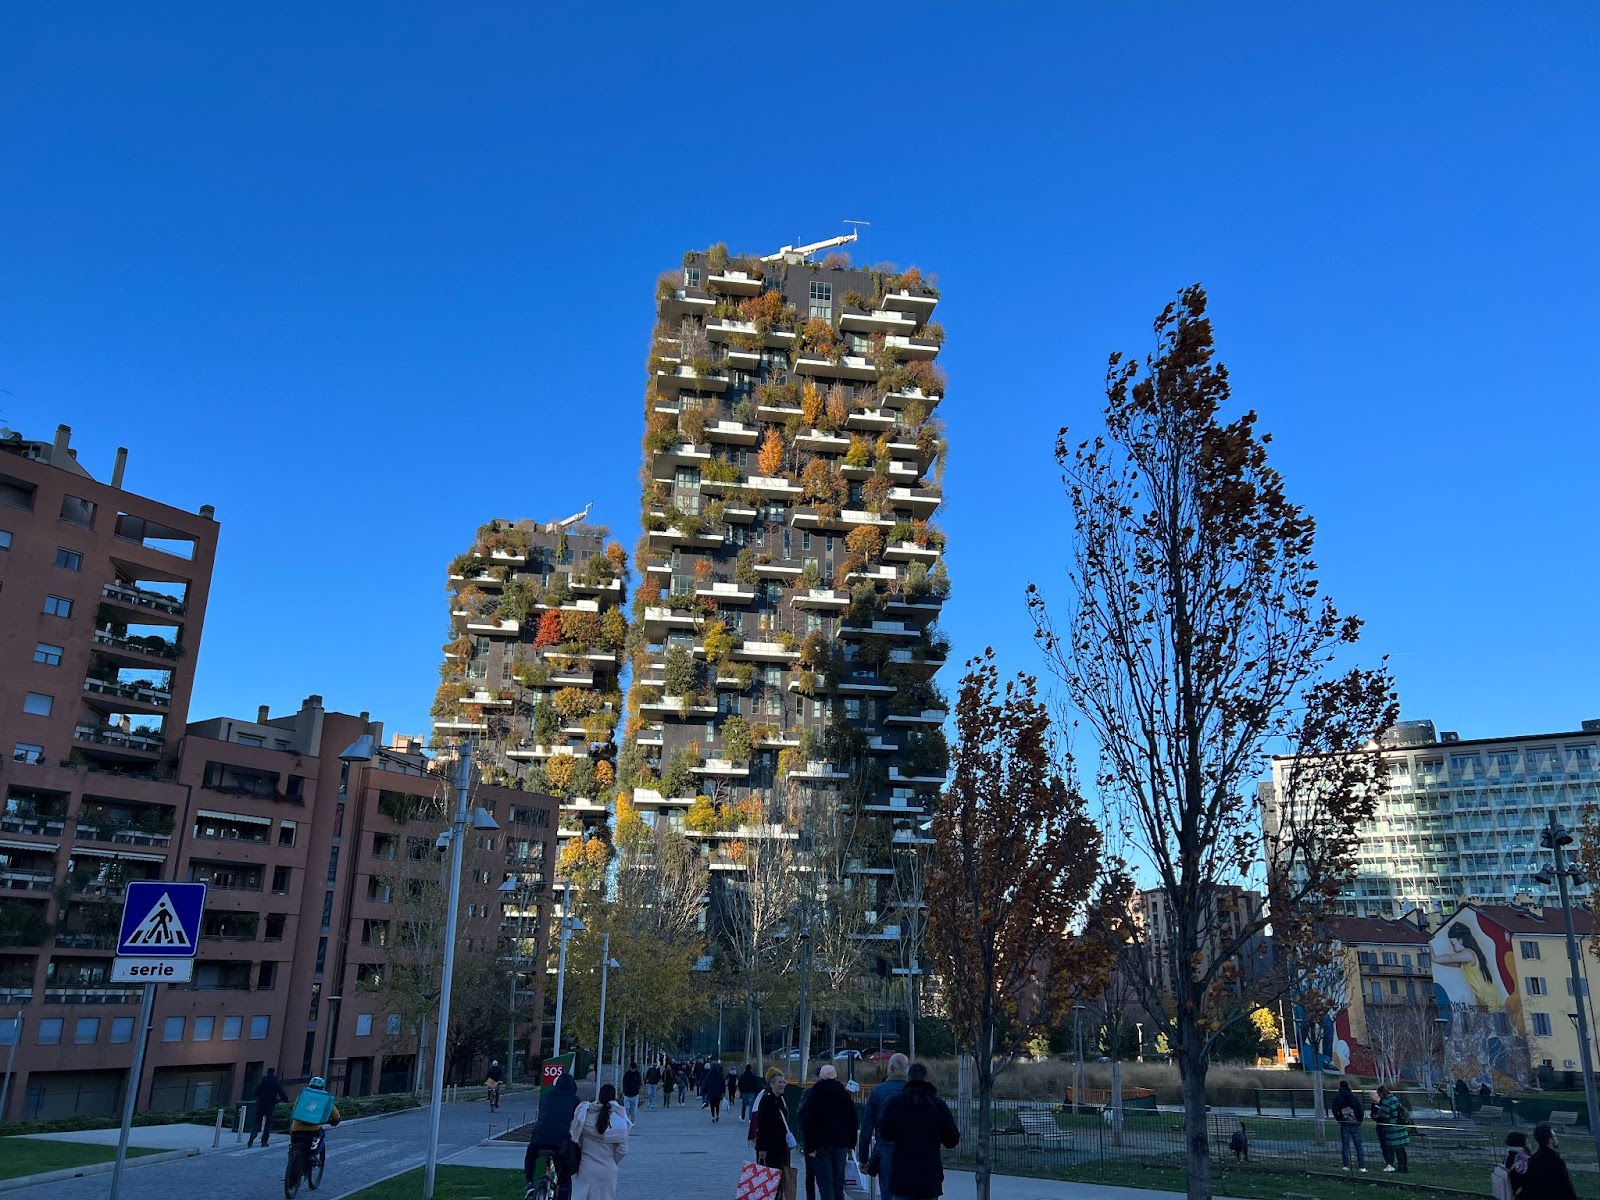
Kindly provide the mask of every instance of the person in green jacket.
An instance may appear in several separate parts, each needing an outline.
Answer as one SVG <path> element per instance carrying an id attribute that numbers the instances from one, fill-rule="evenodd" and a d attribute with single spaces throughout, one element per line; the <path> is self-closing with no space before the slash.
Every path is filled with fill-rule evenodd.
<path id="1" fill-rule="evenodd" d="M 1385 1172 L 1409 1173 L 1407 1150 L 1410 1137 L 1409 1114 L 1399 1096 L 1395 1094 L 1385 1085 L 1377 1089 L 1377 1113 L 1384 1126 L 1383 1139 L 1394 1155 L 1394 1163 L 1385 1166 Z"/>

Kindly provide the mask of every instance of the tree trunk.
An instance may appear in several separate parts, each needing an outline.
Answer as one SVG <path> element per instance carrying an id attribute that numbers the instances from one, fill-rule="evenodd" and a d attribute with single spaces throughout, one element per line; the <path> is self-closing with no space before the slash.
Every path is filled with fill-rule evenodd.
<path id="1" fill-rule="evenodd" d="M 1324 1076 L 1321 1067 L 1319 1050 L 1312 1076 L 1312 1086 L 1316 1139 L 1319 1145 L 1327 1141 L 1326 1122 L 1326 1111 L 1324 1095 Z"/>
<path id="2" fill-rule="evenodd" d="M 1111 1069 L 1112 1142 L 1114 1146 L 1122 1146 L 1123 1114 L 1123 1100 L 1119 1041 L 1118 1045 L 1113 1050 Z"/>
<path id="3" fill-rule="evenodd" d="M 980 1047 L 976 1065 L 978 1096 L 977 1129 L 974 1141 L 975 1157 L 975 1200 L 991 1200 L 991 1169 L 990 1156 L 992 1140 L 992 1123 L 991 1119 L 993 1080 L 993 1030 L 985 1030 L 980 1039 Z"/>
<path id="4" fill-rule="evenodd" d="M 1184 1125 L 1186 1149 L 1187 1200 L 1212 1200 L 1212 1166 L 1209 1152 L 1205 1089 L 1206 1064 L 1202 1056 L 1185 1045 L 1178 1055 L 1184 1108 Z"/>

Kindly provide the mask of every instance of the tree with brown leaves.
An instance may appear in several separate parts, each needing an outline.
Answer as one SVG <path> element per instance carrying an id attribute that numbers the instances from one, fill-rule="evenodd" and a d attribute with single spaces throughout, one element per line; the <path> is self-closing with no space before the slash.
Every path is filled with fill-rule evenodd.
<path id="1" fill-rule="evenodd" d="M 993 650 L 969 661 L 961 683 L 955 718 L 958 741 L 951 758 L 951 776 L 933 817 L 934 854 L 925 889 L 929 911 L 929 950 L 949 1018 L 963 1046 L 975 1056 L 978 1093 L 976 1175 L 978 1200 L 989 1198 L 992 1090 L 996 1076 L 1016 1057 L 1032 1030 L 1056 1023 L 1081 983 L 1083 947 L 1071 931 L 1082 919 L 1099 873 L 1101 836 L 1056 751 L 1052 724 L 1032 676 L 1022 675 L 1000 687 Z"/>
<path id="2" fill-rule="evenodd" d="M 1214 354 L 1204 290 L 1186 289 L 1155 321 L 1156 349 L 1141 363 L 1113 354 L 1107 374 L 1104 435 L 1074 443 L 1062 429 L 1055 448 L 1075 520 L 1070 626 L 1058 634 L 1037 587 L 1028 594 L 1040 645 L 1099 745 L 1098 790 L 1112 823 L 1164 892 L 1170 920 L 1159 948 L 1139 941 L 1143 957 L 1166 956 L 1166 971 L 1142 970 L 1134 979 L 1180 1067 L 1186 1116 L 1188 1196 L 1211 1196 L 1211 1166 L 1205 1132 L 1205 1076 L 1220 1033 L 1329 952 L 1325 926 L 1334 900 L 1354 872 L 1357 831 L 1386 786 L 1375 739 L 1398 715 L 1387 669 L 1334 671 L 1333 658 L 1357 642 L 1361 621 L 1341 615 L 1321 590 L 1313 557 L 1315 521 L 1288 498 L 1251 411 L 1229 419 L 1230 380 Z M 1294 971 L 1263 980 L 1246 959 L 1270 919 L 1275 935 L 1293 951 Z M 1264 881 L 1270 903 L 1264 912 L 1220 920 L 1218 908 L 1227 885 Z M 1255 785 L 1274 747 L 1286 752 L 1289 767 L 1258 812 Z"/>

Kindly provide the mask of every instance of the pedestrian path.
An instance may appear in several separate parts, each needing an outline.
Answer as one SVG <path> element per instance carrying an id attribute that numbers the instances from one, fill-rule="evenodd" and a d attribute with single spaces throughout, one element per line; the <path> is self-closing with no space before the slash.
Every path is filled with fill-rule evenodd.
<path id="1" fill-rule="evenodd" d="M 731 1200 L 742 1165 L 752 1159 L 745 1137 L 748 1122 L 740 1119 L 736 1105 L 731 1117 L 726 1111 L 717 1125 L 692 1097 L 688 1106 L 654 1110 L 641 1109 L 620 1173 L 618 1194 L 626 1200 L 674 1200 L 685 1195 Z M 994 1175 L 991 1187 L 992 1200 L 1176 1200 L 1181 1194 L 1014 1176 Z M 489 1142 L 451 1157 L 451 1165 L 503 1168 L 520 1176 L 526 1144 L 518 1142 Z M 947 1172 L 944 1195 L 949 1200 L 976 1200 L 975 1177 L 971 1172 Z M 584 1100 L 592 1098 L 592 1085 L 579 1085 Z"/>

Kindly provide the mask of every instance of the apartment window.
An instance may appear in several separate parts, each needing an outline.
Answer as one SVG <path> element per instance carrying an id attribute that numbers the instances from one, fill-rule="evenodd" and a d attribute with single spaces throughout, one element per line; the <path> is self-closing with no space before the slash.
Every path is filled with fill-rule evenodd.
<path id="1" fill-rule="evenodd" d="M 809 286 L 809 297 L 810 301 L 809 316 L 813 318 L 819 317 L 824 319 L 831 320 L 832 314 L 832 283 L 813 280 Z"/>
<path id="2" fill-rule="evenodd" d="M 0 550 L 9 550 L 12 546 L 13 535 L 10 531 L 0 530 Z"/>
<path id="3" fill-rule="evenodd" d="M 249 1040 L 264 1040 L 268 1038 L 270 1026 L 270 1015 L 259 1015 L 251 1017 Z"/>
<path id="4" fill-rule="evenodd" d="M 693 288 L 699 287 L 701 274 L 699 267 L 685 267 L 683 273 L 684 287 Z"/>
<path id="5" fill-rule="evenodd" d="M 39 1022 L 36 1045 L 49 1046 L 60 1045 L 64 1024 L 64 1018 L 42 1018 Z"/>
<path id="6" fill-rule="evenodd" d="M 1550 1037 L 1552 1032 L 1550 1014 L 1540 1012 L 1531 1013 L 1532 1021 L 1532 1032 L 1539 1037 Z"/>
<path id="7" fill-rule="evenodd" d="M 271 889 L 274 894 L 287 894 L 290 884 L 290 868 L 285 866 L 275 866 L 273 872 Z"/>
<path id="8" fill-rule="evenodd" d="M 225 1016 L 223 1020 L 222 1040 L 239 1040 L 242 1032 L 243 1020 L 242 1016 Z"/>
<path id="9" fill-rule="evenodd" d="M 266 961 L 259 964 L 257 983 L 257 990 L 268 991 L 274 989 L 276 976 L 277 962 Z"/>
<path id="10" fill-rule="evenodd" d="M 43 610 L 45 614 L 66 618 L 71 616 L 74 601 L 68 598 L 52 595 L 47 595 Z"/>
<path id="11" fill-rule="evenodd" d="M 1418 954 L 1418 969 L 1424 971 L 1429 970 L 1431 965 L 1431 953 L 1423 952 Z"/>
<path id="12" fill-rule="evenodd" d="M 1382 953 L 1382 961 L 1384 966 L 1398 966 L 1398 957 L 1396 952 L 1386 951 Z"/>
<path id="13" fill-rule="evenodd" d="M 100 1019 L 92 1016 L 87 1018 L 78 1018 L 75 1023 L 74 1040 L 74 1045 L 91 1045 L 97 1042 L 100 1023 Z"/>
<path id="14" fill-rule="evenodd" d="M 171 1016 L 166 1018 L 164 1022 L 162 1040 L 167 1043 L 182 1042 L 186 1018 L 182 1016 Z"/>
<path id="15" fill-rule="evenodd" d="M 372 1030 L 373 1018 L 371 1014 L 359 1014 L 356 1019 L 356 1026 L 355 1030 L 356 1036 L 367 1036 L 371 1034 Z"/>
<path id="16" fill-rule="evenodd" d="M 61 520 L 87 527 L 92 527 L 97 506 L 94 502 L 66 494 L 63 498 L 60 514 Z"/>
<path id="17" fill-rule="evenodd" d="M 333 891 L 326 891 L 325 898 L 321 918 L 320 927 L 325 930 L 330 927 L 333 902 Z"/>
<path id="18" fill-rule="evenodd" d="M 81 553 L 65 548 L 58 547 L 55 559 L 55 566 L 75 572 L 81 570 L 82 557 Z"/>
<path id="19" fill-rule="evenodd" d="M 1529 995 L 1543 995 L 1547 994 L 1546 980 L 1542 977 L 1527 977 L 1526 982 Z"/>
<path id="20" fill-rule="evenodd" d="M 109 1040 L 111 1044 L 125 1044 L 131 1042 L 133 1033 L 134 1017 L 114 1017 L 111 1023 Z"/>
<path id="21" fill-rule="evenodd" d="M 1566 994 L 1570 996 L 1574 995 L 1572 978 L 1568 977 L 1564 980 L 1566 987 Z M 1587 995 L 1588 992 L 1586 979 L 1579 979 L 1579 995 Z"/>
<path id="22" fill-rule="evenodd" d="M 263 746 L 263 739 L 254 735 L 237 734 L 236 739 L 237 743 L 244 746 L 259 747 Z"/>
<path id="23" fill-rule="evenodd" d="M 1383 1004 L 1382 984 L 1378 981 L 1371 982 L 1371 995 L 1373 1003 Z"/>
<path id="24" fill-rule="evenodd" d="M 64 652 L 63 647 L 46 643 L 37 643 L 32 660 L 36 663 L 52 666 L 60 666 Z"/>
<path id="25" fill-rule="evenodd" d="M 339 847 L 335 846 L 330 851 L 327 874 L 327 884 L 333 884 L 336 880 L 339 856 Z"/>
<path id="26" fill-rule="evenodd" d="M 44 751 L 42 746 L 28 743 L 15 743 L 12 759 L 13 763 L 36 764 L 42 762 Z"/>
<path id="27" fill-rule="evenodd" d="M 268 941 L 281 941 L 284 936 L 286 921 L 286 915 L 281 913 L 268 913 L 266 917 L 264 939 Z"/>
<path id="28" fill-rule="evenodd" d="M 25 696 L 23 708 L 24 713 L 48 717 L 53 712 L 53 697 L 46 694 L 27 692 Z"/>
<path id="29" fill-rule="evenodd" d="M 1522 940 L 1519 944 L 1521 958 L 1525 960 L 1540 960 L 1540 943 L 1530 940 Z"/>
<path id="30" fill-rule="evenodd" d="M 280 823 L 278 841 L 279 847 L 292 847 L 295 843 L 297 831 L 297 823 L 293 821 L 284 821 Z"/>
<path id="31" fill-rule="evenodd" d="M 401 1034 L 402 1028 L 402 1020 L 400 1014 L 388 1014 L 386 1022 L 386 1030 L 388 1034 L 392 1036 Z"/>
<path id="32" fill-rule="evenodd" d="M 206 1042 L 212 1040 L 215 1026 L 215 1017 L 209 1016 L 196 1016 L 192 1033 L 192 1040 L 196 1042 Z"/>

